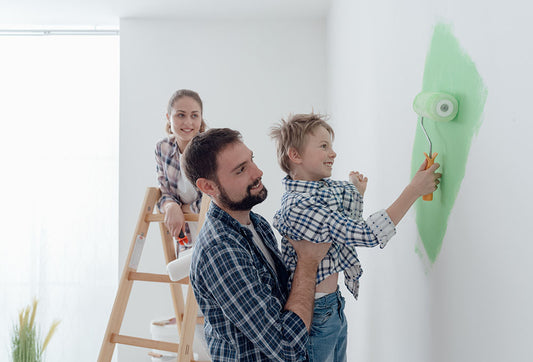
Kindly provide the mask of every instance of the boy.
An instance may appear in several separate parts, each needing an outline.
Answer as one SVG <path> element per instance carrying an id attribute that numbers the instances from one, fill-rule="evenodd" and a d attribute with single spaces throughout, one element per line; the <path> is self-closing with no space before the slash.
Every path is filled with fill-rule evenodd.
<path id="1" fill-rule="evenodd" d="M 345 284 L 352 294 L 357 298 L 360 277 L 362 273 L 355 246 L 373 247 L 379 244 L 382 249 L 396 232 L 395 227 L 416 199 L 426 193 L 435 191 L 441 175 L 434 172 L 440 165 L 424 170 L 425 162 L 399 197 L 388 209 L 372 214 L 366 221 L 362 219 L 363 197 L 368 179 L 359 173 L 350 173 L 350 182 L 329 180 L 336 153 L 332 150 L 333 130 L 322 115 L 314 114 L 297 114 L 272 129 L 271 136 L 277 143 L 278 162 L 287 175 L 283 180 L 285 190 L 281 205 L 274 218 L 274 225 L 283 237 L 282 244 L 282 254 L 290 273 L 294 272 L 297 260 L 296 253 L 286 239 L 305 239 L 317 243 L 332 242 L 332 246 L 318 268 L 314 312 L 308 347 L 310 361 L 346 361 L 346 334 L 347 328 L 344 312 L 344 300 L 337 287 L 338 273 L 344 270 Z"/>

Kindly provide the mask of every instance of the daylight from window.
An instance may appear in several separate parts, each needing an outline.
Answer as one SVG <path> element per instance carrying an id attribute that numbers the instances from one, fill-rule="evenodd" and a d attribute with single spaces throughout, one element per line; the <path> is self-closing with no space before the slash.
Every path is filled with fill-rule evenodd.
<path id="1" fill-rule="evenodd" d="M 18 321 L 18 313 L 36 297 L 39 301 L 36 320 L 44 336 L 55 319 L 61 321 L 47 348 L 46 356 L 49 361 L 96 361 L 116 290 L 118 267 L 118 151 L 119 99 L 119 36 L 0 36 L 0 162 L 1 166 L 0 197 L 2 204 L 0 211 L 0 256 L 0 288 L 2 296 L 0 300 L 0 360 L 9 360 L 13 325 Z"/>

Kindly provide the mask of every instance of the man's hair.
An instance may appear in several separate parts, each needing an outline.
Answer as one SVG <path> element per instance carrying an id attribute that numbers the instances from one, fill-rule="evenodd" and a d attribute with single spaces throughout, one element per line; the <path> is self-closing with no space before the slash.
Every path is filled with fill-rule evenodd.
<path id="1" fill-rule="evenodd" d="M 205 178 L 213 181 L 217 181 L 216 173 L 217 171 L 217 160 L 218 154 L 228 146 L 242 141 L 242 136 L 238 131 L 227 128 L 213 128 L 205 132 L 197 134 L 189 143 L 185 149 L 182 158 L 182 166 L 187 177 L 194 185 L 199 178 Z"/>
<path id="2" fill-rule="evenodd" d="M 271 128 L 270 137 L 276 141 L 277 149 L 277 156 L 279 164 L 283 171 L 290 175 L 291 171 L 291 163 L 289 157 L 289 149 L 293 146 L 300 154 L 305 146 L 305 140 L 307 135 L 314 132 L 317 127 L 322 126 L 334 137 L 334 132 L 332 128 L 327 122 L 327 117 L 323 115 L 312 113 L 308 114 L 301 114 L 289 115 L 286 121 L 282 118 L 279 124 Z"/>

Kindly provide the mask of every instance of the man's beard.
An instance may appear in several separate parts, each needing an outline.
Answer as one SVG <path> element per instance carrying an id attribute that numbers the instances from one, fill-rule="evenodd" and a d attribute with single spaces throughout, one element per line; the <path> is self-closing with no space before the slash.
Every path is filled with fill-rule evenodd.
<path id="1" fill-rule="evenodd" d="M 248 211 L 252 209 L 252 207 L 262 202 L 266 199 L 267 195 L 267 189 L 263 186 L 262 190 L 256 195 L 252 195 L 251 192 L 253 185 L 257 183 L 260 179 L 253 184 L 249 185 L 247 189 L 247 193 L 245 197 L 239 201 L 235 202 L 231 200 L 223 187 L 217 182 L 218 187 L 220 192 L 219 198 L 221 203 L 225 205 L 229 210 L 236 211 Z"/>

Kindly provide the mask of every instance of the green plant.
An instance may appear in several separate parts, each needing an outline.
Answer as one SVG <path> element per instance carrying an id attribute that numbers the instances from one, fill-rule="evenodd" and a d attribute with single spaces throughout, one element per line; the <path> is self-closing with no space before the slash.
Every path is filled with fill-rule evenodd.
<path id="1" fill-rule="evenodd" d="M 28 306 L 19 312 L 18 325 L 14 325 L 11 339 L 12 359 L 13 362 L 41 362 L 43 359 L 43 354 L 58 326 L 60 322 L 59 319 L 53 322 L 43 342 L 40 339 L 40 333 L 35 322 L 38 301 L 34 299 L 32 304 Z"/>

